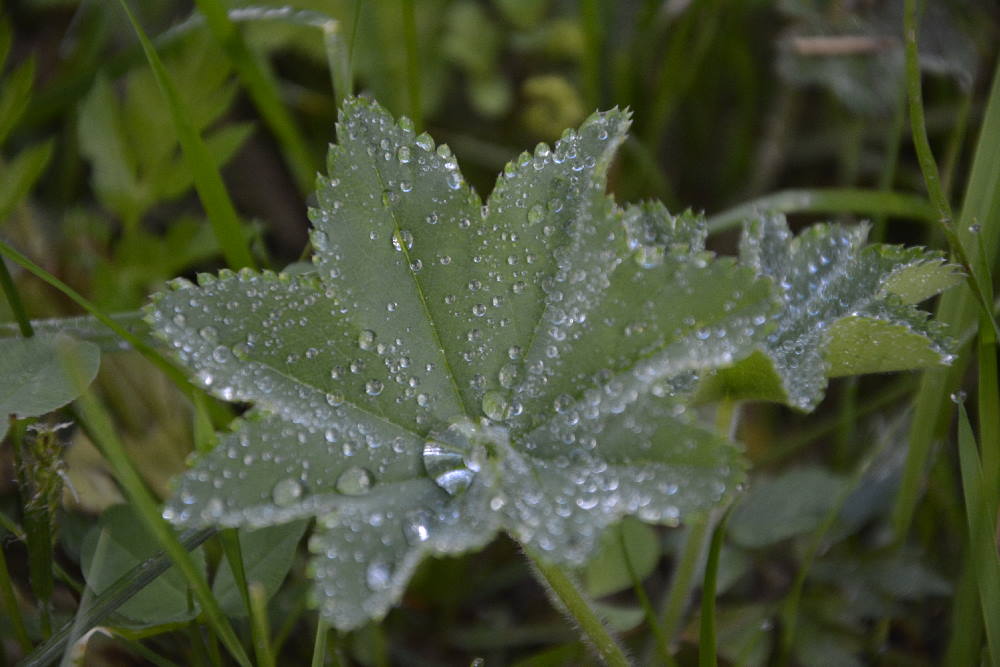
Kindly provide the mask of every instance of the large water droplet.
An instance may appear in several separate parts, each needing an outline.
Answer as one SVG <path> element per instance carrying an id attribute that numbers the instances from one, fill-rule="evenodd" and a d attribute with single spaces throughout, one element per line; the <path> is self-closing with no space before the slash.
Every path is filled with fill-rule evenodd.
<path id="1" fill-rule="evenodd" d="M 497 391 L 488 391 L 484 396 L 482 400 L 482 405 L 483 413 L 490 419 L 496 421 L 501 421 L 507 417 L 509 406 L 509 401 L 504 393 Z"/>
<path id="2" fill-rule="evenodd" d="M 664 260 L 665 252 L 663 246 L 649 245 L 638 247 L 635 256 L 635 261 L 643 268 L 653 268 L 662 264 Z"/>
<path id="3" fill-rule="evenodd" d="M 447 444 L 430 440 L 425 443 L 423 453 L 423 460 L 425 468 L 437 485 L 452 495 L 456 495 L 466 490 L 472 483 L 475 473 L 466 467 L 463 453 L 452 448 Z"/>
<path id="4" fill-rule="evenodd" d="M 519 366 L 514 363 L 508 363 L 501 367 L 498 376 L 498 380 L 501 386 L 508 389 L 512 388 L 517 381 L 519 373 Z"/>
<path id="5" fill-rule="evenodd" d="M 372 379 L 365 383 L 365 391 L 367 395 L 372 396 L 377 396 L 381 394 L 384 387 L 383 383 L 379 380 L 375 379 Z"/>
<path id="6" fill-rule="evenodd" d="M 432 519 L 430 514 L 424 510 L 414 510 L 406 515 L 405 522 L 403 528 L 404 535 L 408 542 L 413 545 L 425 542 L 429 539 Z"/>
<path id="7" fill-rule="evenodd" d="M 360 332 L 358 339 L 359 347 L 363 350 L 371 350 L 374 346 L 376 338 L 376 335 L 374 331 L 366 329 Z"/>
<path id="8" fill-rule="evenodd" d="M 359 466 L 352 466 L 343 471 L 338 478 L 335 485 L 337 491 L 342 494 L 354 496 L 363 495 L 369 492 L 373 485 L 374 479 L 372 474 L 366 469 Z"/>
<path id="9" fill-rule="evenodd" d="M 276 483 L 272 490 L 272 499 L 274 503 L 280 507 L 286 507 L 296 502 L 303 494 L 303 487 L 300 481 L 294 478 L 285 478 Z"/>
<path id="10" fill-rule="evenodd" d="M 366 571 L 366 582 L 369 588 L 374 591 L 381 591 L 387 589 L 391 583 L 391 571 L 389 566 L 383 562 L 379 561 L 375 561 L 370 564 Z"/>

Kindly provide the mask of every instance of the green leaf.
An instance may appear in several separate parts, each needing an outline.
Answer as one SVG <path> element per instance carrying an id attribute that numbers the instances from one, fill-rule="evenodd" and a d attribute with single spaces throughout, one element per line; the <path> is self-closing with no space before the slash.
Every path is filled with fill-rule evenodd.
<path id="1" fill-rule="evenodd" d="M 130 505 L 116 505 L 107 509 L 84 539 L 81 557 L 81 567 L 89 588 L 99 595 L 114 584 L 122 574 L 126 573 L 158 552 L 159 544 Z M 199 613 L 197 604 L 191 602 L 185 577 L 172 566 L 116 610 L 124 618 L 122 625 L 141 628 L 190 620 Z M 198 567 L 204 569 L 204 558 L 200 549 L 192 553 Z"/>
<path id="2" fill-rule="evenodd" d="M 611 528 L 602 536 L 597 553 L 587 564 L 583 578 L 587 593 L 593 597 L 600 597 L 631 588 L 634 583 L 629 570 L 629 563 L 638 579 L 643 580 L 652 573 L 661 555 L 659 539 L 655 531 L 648 526 L 633 519 L 628 518 Z"/>
<path id="3" fill-rule="evenodd" d="M 951 363 L 950 342 L 943 334 L 942 327 L 913 305 L 961 281 L 955 266 L 946 263 L 940 254 L 922 249 L 882 245 L 865 246 L 868 226 L 815 225 L 794 239 L 782 214 L 759 216 L 745 227 L 741 248 L 741 261 L 776 282 L 785 305 L 775 317 L 776 328 L 760 348 L 744 361 L 709 378 L 700 389 L 702 399 L 721 396 L 782 402 L 801 410 L 812 410 L 823 397 L 828 377 L 910 369 Z"/>
<path id="4" fill-rule="evenodd" d="M 65 355 L 72 355 L 81 374 L 88 385 L 96 376 L 100 362 L 100 348 L 92 343 L 78 341 L 64 334 L 38 335 L 31 338 L 0 339 L 0 376 L 6 380 L 0 391 L 0 413 L 5 421 L 8 414 L 20 418 L 40 416 L 64 406 L 75 399 L 80 393 L 74 380 L 68 373 L 64 363 Z"/>
<path id="5" fill-rule="evenodd" d="M 4 178 L 0 185 L 0 225 L 6 220 L 8 215 L 13 209 L 28 193 L 35 184 L 47 165 L 52 153 L 54 140 L 48 140 L 32 146 L 23 150 L 8 164 L 4 168 Z"/>
<path id="6" fill-rule="evenodd" d="M 268 600 L 280 587 L 292 566 L 298 544 L 307 526 L 306 520 L 253 530 L 241 530 L 239 536 L 247 583 L 255 582 L 262 585 Z M 227 560 L 223 560 L 213 582 L 212 591 L 222 609 L 229 616 L 247 616 L 247 610 Z"/>
<path id="7" fill-rule="evenodd" d="M 3 86 L 0 92 L 0 145 L 5 141 L 26 110 L 31 98 L 31 89 L 34 81 L 35 69 L 35 61 L 33 57 L 28 59 L 3 79 Z"/>
<path id="8" fill-rule="evenodd" d="M 126 136 L 119 104 L 108 80 L 100 75 L 80 106 L 78 125 L 78 137 L 81 153 L 93 163 L 92 177 L 94 189 L 104 205 L 125 219 L 137 219 L 145 209 L 145 193 L 139 189 L 136 160 Z M 158 135 L 153 134 L 153 142 Z"/>
<path id="9" fill-rule="evenodd" d="M 206 389 L 222 399 L 255 405 L 181 481 L 165 515 L 181 524 L 262 527 L 318 515 L 310 568 L 321 613 L 336 627 L 349 630 L 385 613 L 398 600 L 416 565 L 427 555 L 458 553 L 482 547 L 502 528 L 547 561 L 581 566 L 594 552 L 603 530 L 627 515 L 673 526 L 691 513 L 705 511 L 733 492 L 745 474 L 737 446 L 699 425 L 684 404 L 699 372 L 730 364 L 762 345 L 775 304 L 767 278 L 704 251 L 705 220 L 689 213 L 673 217 L 660 204 L 620 207 L 605 194 L 606 171 L 629 123 L 626 113 L 597 113 L 551 148 L 543 144 L 508 165 L 484 207 L 464 181 L 451 152 L 366 100 L 346 102 L 312 216 L 316 272 L 293 275 L 239 271 L 175 282 L 148 307 L 149 322 Z"/>
<path id="10" fill-rule="evenodd" d="M 616 632 L 627 632 L 639 626 L 644 621 L 644 614 L 641 608 L 598 602 L 594 602 L 593 605 L 595 609 L 604 619 L 612 630 Z"/>
<path id="11" fill-rule="evenodd" d="M 728 535 L 735 544 L 748 548 L 763 548 L 795 536 L 810 532 L 818 527 L 835 503 L 844 486 L 844 481 L 820 468 L 811 467 L 793 469 L 776 478 L 759 480 L 733 511 L 729 521 Z"/>

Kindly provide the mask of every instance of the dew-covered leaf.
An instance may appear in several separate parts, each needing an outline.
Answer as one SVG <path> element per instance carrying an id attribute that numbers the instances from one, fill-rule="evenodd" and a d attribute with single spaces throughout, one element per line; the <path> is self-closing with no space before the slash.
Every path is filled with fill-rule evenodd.
<path id="1" fill-rule="evenodd" d="M 816 225 L 793 238 L 783 215 L 764 215 L 746 225 L 741 245 L 741 261 L 760 275 L 773 279 L 784 305 L 774 319 L 776 326 L 764 345 L 746 359 L 708 379 L 699 390 L 703 398 L 723 396 L 778 401 L 802 410 L 812 410 L 823 397 L 828 377 L 912 369 L 949 363 L 952 357 L 943 327 L 913 305 L 959 282 L 962 275 L 938 253 L 919 248 L 904 248 L 879 244 L 865 246 L 868 226 Z"/>
<path id="2" fill-rule="evenodd" d="M 315 272 L 276 274 L 245 271 L 176 282 L 149 306 L 148 321 L 205 388 L 222 399 L 254 405 L 179 484 L 164 513 L 178 524 L 264 527 L 313 516 L 320 517 L 310 543 L 316 602 L 325 618 L 341 630 L 355 628 L 392 608 L 422 557 L 479 549 L 501 528 L 551 560 L 581 566 L 594 551 L 603 530 L 629 514 L 648 522 L 674 524 L 719 502 L 742 482 L 745 468 L 736 445 L 701 427 L 685 403 L 701 372 L 729 365 L 762 345 L 777 307 L 768 278 L 704 251 L 705 220 L 688 212 L 674 217 L 658 204 L 620 207 L 605 193 L 607 169 L 627 130 L 628 115 L 619 111 L 596 114 L 552 147 L 542 144 L 507 166 L 486 204 L 467 186 L 450 151 L 372 103 L 357 98 L 344 104 L 327 174 L 318 180 L 318 206 L 312 211 Z"/>
<path id="3" fill-rule="evenodd" d="M 5 379 L 0 391 L 0 415 L 5 422 L 9 414 L 20 418 L 40 416 L 66 405 L 80 395 L 79 382 L 71 373 L 78 373 L 87 385 L 96 377 L 100 362 L 100 348 L 93 343 L 78 341 L 66 334 L 40 335 L 29 338 L 14 338 L 0 339 L 0 378 Z M 76 368 L 67 368 L 67 363 L 74 363 Z"/>

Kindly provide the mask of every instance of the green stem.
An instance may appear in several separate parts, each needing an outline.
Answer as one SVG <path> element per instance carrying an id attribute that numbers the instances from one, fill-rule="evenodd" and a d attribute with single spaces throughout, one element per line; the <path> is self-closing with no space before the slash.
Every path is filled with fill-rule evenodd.
<path id="1" fill-rule="evenodd" d="M 40 489 L 34 477 L 39 463 L 26 451 L 25 434 L 25 422 L 14 419 L 11 423 L 11 440 L 13 444 L 14 462 L 23 515 L 23 522 L 28 559 L 30 585 L 38 603 L 40 627 L 43 637 L 47 638 L 52 634 L 51 619 L 51 600 L 54 589 L 54 580 L 52 570 L 53 555 L 52 524 L 44 496 L 44 490 Z"/>
<path id="2" fill-rule="evenodd" d="M 572 619 L 582 632 L 590 645 L 600 658 L 611 667 L 627 667 L 631 664 L 623 649 L 609 631 L 600 617 L 569 574 L 557 565 L 550 564 L 525 547 L 524 552 L 531 562 L 532 568 L 540 582 Z"/>

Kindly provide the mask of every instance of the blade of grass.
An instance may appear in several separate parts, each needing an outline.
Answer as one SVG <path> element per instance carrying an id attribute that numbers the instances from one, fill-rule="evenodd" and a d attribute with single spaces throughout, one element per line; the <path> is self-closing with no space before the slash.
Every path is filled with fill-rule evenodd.
<path id="1" fill-rule="evenodd" d="M 899 153 L 906 125 L 907 109 L 905 89 L 901 88 L 899 97 L 885 141 L 884 155 L 877 186 L 878 190 L 884 192 L 891 192 L 897 173 Z M 886 234 L 886 218 L 884 214 L 874 215 L 872 221 L 873 227 L 869 238 L 873 242 L 884 242 Z"/>
<path id="2" fill-rule="evenodd" d="M 1000 489 L 1000 392 L 997 375 L 997 336 L 990 316 L 981 311 L 979 318 L 979 330 L 977 350 L 978 366 L 978 415 L 984 479 L 988 489 Z M 987 296 L 992 302 L 992 278 L 984 247 L 980 239 L 976 238 L 980 265 L 984 268 L 984 274 Z"/>
<path id="3" fill-rule="evenodd" d="M 580 22 L 583 28 L 585 46 L 581 59 L 581 77 L 588 109 L 596 109 L 600 107 L 603 89 L 601 68 L 604 61 L 604 52 L 605 44 L 603 8 L 601 0 L 580 0 Z"/>
<path id="4" fill-rule="evenodd" d="M 996 603 L 1000 598 L 1000 559 L 996 546 L 997 490 L 985 483 L 975 438 L 964 405 L 959 404 L 958 433 L 959 455 L 973 563 L 976 574 L 991 666 L 1000 667 L 1000 606 Z"/>
<path id="5" fill-rule="evenodd" d="M 668 40 L 667 49 L 657 79 L 653 101 L 648 113 L 647 130 L 644 134 L 644 142 L 653 153 L 658 153 L 673 113 L 692 83 L 696 80 L 702 63 L 715 36 L 724 12 L 719 5 L 718 0 L 707 2 L 691 3 L 684 7 L 683 12 Z"/>
<path id="6" fill-rule="evenodd" d="M 341 107 L 343 100 L 353 94 L 353 82 L 350 45 L 353 41 L 352 35 L 350 44 L 344 35 L 342 25 L 339 21 L 330 20 L 324 24 L 323 30 L 324 42 L 336 106 Z M 354 22 L 356 27 L 357 15 Z"/>
<path id="7" fill-rule="evenodd" d="M 423 128 L 422 104 L 421 95 L 421 67 L 419 59 L 418 43 L 414 0 L 400 0 L 404 34 L 404 44 L 406 56 L 406 73 L 407 79 L 405 83 L 408 93 L 409 115 L 417 132 L 421 132 Z"/>
<path id="8" fill-rule="evenodd" d="M 983 633 L 983 625 L 976 571 L 969 540 L 965 539 L 965 545 L 959 577 L 952 603 L 950 620 L 951 632 L 941 665 L 974 665 L 979 663 L 982 651 Z"/>
<path id="9" fill-rule="evenodd" d="M 3 550 L 0 546 L 0 595 L 7 612 L 7 616 L 13 627 L 15 639 L 23 652 L 27 653 L 31 651 L 32 646 L 17 599 Z"/>
<path id="10" fill-rule="evenodd" d="M 724 539 L 726 523 L 729 515 L 728 508 L 714 529 L 709 549 L 705 570 L 702 590 L 701 611 L 699 639 L 699 667 L 713 667 L 717 666 L 716 643 L 715 600 L 720 554 Z"/>
<path id="11" fill-rule="evenodd" d="M 658 656 L 663 663 L 669 667 L 676 667 L 676 662 L 670 652 L 669 645 L 669 640 L 664 632 L 649 598 L 641 581 L 637 575 L 633 565 L 624 533 L 619 533 L 619 541 L 627 571 L 633 585 L 633 589 L 642 609 L 646 622 L 652 633 L 655 641 Z"/>
<path id="12" fill-rule="evenodd" d="M 255 267 L 255 263 L 244 238 L 240 222 L 213 158 L 191 120 L 190 115 L 179 96 L 158 54 L 125 0 L 118 0 L 139 39 L 155 79 L 165 98 L 183 152 L 200 199 L 211 223 L 215 236 L 230 268 Z"/>
<path id="13" fill-rule="evenodd" d="M 23 304 L 23 302 L 4 260 L 0 257 L 0 286 L 15 317 L 21 335 L 27 338 L 34 335 L 34 331 Z"/>
<path id="14" fill-rule="evenodd" d="M 324 620 L 320 617 L 317 622 L 312 659 L 311 662 L 311 667 L 324 667 L 326 660 L 326 655 L 329 631 L 330 629 Z"/>
<path id="15" fill-rule="evenodd" d="M 567 614 L 577 626 L 595 653 L 610 667 L 627 667 L 631 664 L 623 649 L 611 633 L 579 587 L 567 572 L 558 566 L 547 563 L 542 559 L 525 548 L 524 551 L 538 580 L 557 606 Z"/>
<path id="16" fill-rule="evenodd" d="M 90 586 L 85 586 L 72 621 L 63 652 L 60 667 L 72 665 L 74 660 L 74 655 L 78 649 L 85 652 L 85 647 L 79 648 L 80 639 L 91 629 L 83 625 L 85 616 L 93 602 L 94 592 Z M 99 532 L 92 562 L 100 563 L 107 557 L 109 537 L 108 531 L 103 529 Z"/>
<path id="17" fill-rule="evenodd" d="M 91 391 L 87 390 L 86 383 L 80 381 L 78 385 L 81 395 L 77 402 L 82 425 L 111 466 L 129 501 L 133 505 L 151 533 L 155 536 L 177 568 L 186 578 L 210 625 L 235 660 L 244 667 L 250 667 L 251 663 L 231 626 L 219 607 L 203 574 L 196 565 L 187 550 L 183 547 L 174 531 L 161 516 L 157 502 L 130 461 L 123 445 L 114 430 L 110 416 Z M 78 373 L 71 359 L 65 359 L 71 378 Z"/>
<path id="18" fill-rule="evenodd" d="M 906 84 L 909 101 L 911 130 L 916 153 L 930 201 L 935 208 L 940 226 L 944 233 L 953 257 L 966 270 L 968 282 L 978 300 L 985 315 L 996 329 L 991 310 L 989 292 L 984 283 L 983 272 L 987 267 L 973 264 L 963 240 L 956 232 L 951 208 L 940 182 L 940 176 L 927 133 L 922 94 L 922 86 L 917 37 L 919 20 L 917 0 L 905 0 L 903 18 Z"/>
<path id="19" fill-rule="evenodd" d="M 83 633 L 99 624 L 128 600 L 171 567 L 172 562 L 166 552 L 160 552 L 135 566 L 122 576 L 99 596 L 93 599 L 92 603 L 80 618 L 65 624 L 23 661 L 23 667 L 42 667 L 49 664 L 59 656 L 69 638 L 75 623 L 79 622 L 79 627 Z M 185 550 L 190 551 L 196 548 L 215 534 L 217 529 L 210 528 L 184 531 L 178 539 Z"/>
<path id="20" fill-rule="evenodd" d="M 0 254 L 10 259 L 62 293 L 139 352 L 168 376 L 173 383 L 183 392 L 189 396 L 198 391 L 187 379 L 184 374 L 156 349 L 128 330 L 118 322 L 104 313 L 88 300 L 66 284 L 0 239 Z"/>
<path id="21" fill-rule="evenodd" d="M 227 55 L 240 80 L 283 150 L 286 159 L 301 193 L 308 194 L 314 188 L 315 168 L 304 138 L 282 102 L 278 86 L 273 75 L 257 54 L 253 53 L 240 32 L 229 18 L 226 8 L 220 0 L 196 0 L 196 4 L 203 15 L 208 29 Z"/>
<path id="22" fill-rule="evenodd" d="M 273 666 L 273 658 L 270 652 L 269 633 L 266 615 L 266 598 L 262 606 L 253 599 L 251 583 L 247 579 L 238 531 L 234 527 L 220 531 L 219 539 L 236 584 L 249 616 L 251 635 L 258 667 L 268 667 Z M 263 618 L 259 617 L 261 613 L 265 614 Z"/>
<path id="23" fill-rule="evenodd" d="M 902 543 L 909 531 L 922 488 L 932 443 L 944 434 L 953 408 L 947 397 L 959 385 L 969 359 L 963 352 L 948 369 L 924 371 L 916 398 L 914 416 L 909 438 L 909 450 L 904 474 L 893 510 L 891 523 L 897 542 Z M 970 171 L 957 234 L 965 240 L 976 236 L 969 228 L 974 224 L 979 225 L 978 235 L 988 262 L 995 265 L 1000 247 L 1000 68 L 996 66 Z M 939 302 L 936 319 L 948 325 L 955 332 L 964 332 L 977 321 L 979 304 L 969 289 L 956 289 L 945 293 Z"/>
<path id="24" fill-rule="evenodd" d="M 708 228 L 710 234 L 737 227 L 742 221 L 755 215 L 762 210 L 784 213 L 845 213 L 901 217 L 932 223 L 937 219 L 935 210 L 924 198 L 900 193 L 852 188 L 815 188 L 782 190 L 750 201 L 709 217 Z"/>
<path id="25" fill-rule="evenodd" d="M 257 667 L 276 667 L 270 644 L 270 631 L 267 610 L 267 594 L 263 586 L 257 582 L 252 582 L 249 586 L 249 590 L 251 603 L 250 608 L 251 631 L 257 663 Z"/>

